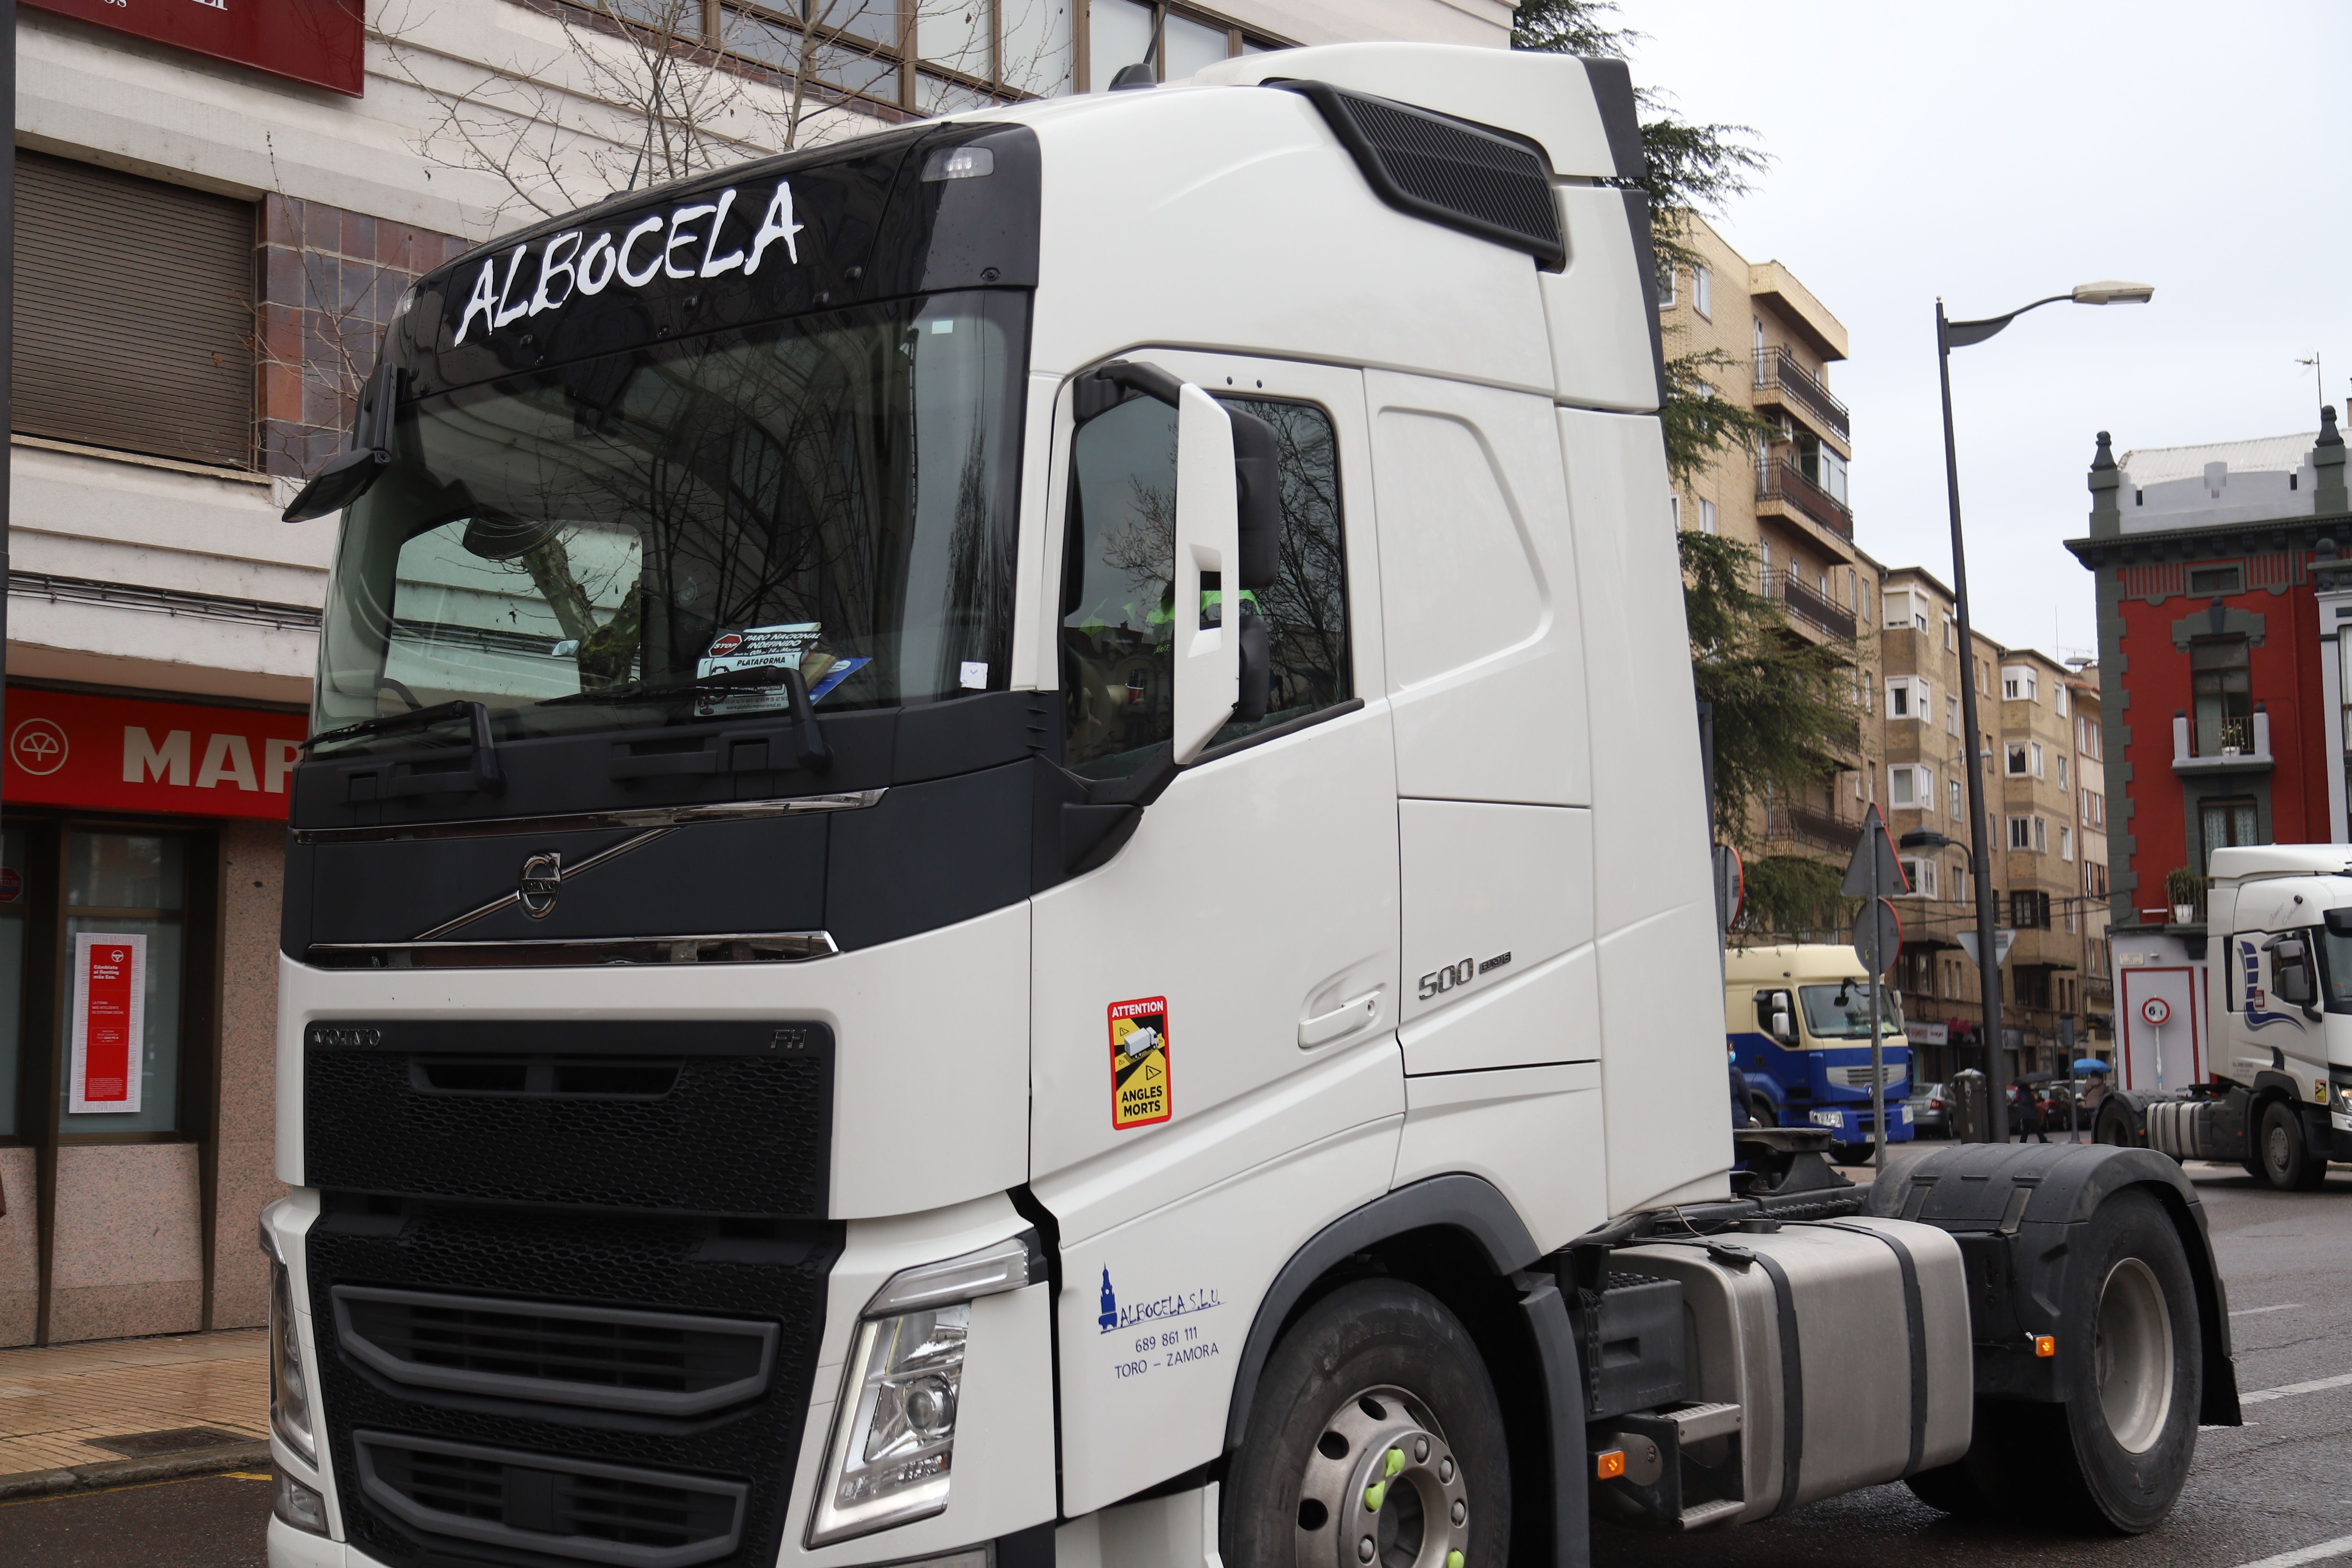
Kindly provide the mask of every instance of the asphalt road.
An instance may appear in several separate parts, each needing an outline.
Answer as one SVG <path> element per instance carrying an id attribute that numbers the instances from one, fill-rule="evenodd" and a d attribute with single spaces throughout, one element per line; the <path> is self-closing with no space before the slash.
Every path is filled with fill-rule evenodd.
<path id="1" fill-rule="evenodd" d="M 1593 1568 L 1779 1568 L 1782 1564 L 1925 1568 L 2024 1564 L 2115 1564 L 2121 1568 L 2293 1568 L 2299 1563 L 2352 1563 L 2352 1173 L 2339 1166 L 2321 1193 L 2281 1195 L 2261 1186 L 2235 1166 L 2190 1165 L 2188 1171 L 2202 1194 L 2227 1283 L 2247 1426 L 2201 1432 L 2191 1479 L 2169 1521 L 2137 1540 L 2055 1535 L 2029 1519 L 2011 1523 L 1959 1523 L 1923 1505 L 1897 1484 L 1815 1504 L 1780 1519 L 1717 1535 L 1675 1539 L 1596 1525 Z M 60 1568 L 259 1568 L 270 1490 L 263 1481 L 216 1477 L 0 1507 L 0 1563 Z M 2295 1392 L 2296 1385 L 2340 1379 L 2335 1386 Z"/>
<path id="2" fill-rule="evenodd" d="M 1675 1539 L 1596 1524 L 1593 1568 L 1778 1568 L 1832 1563 L 1837 1568 L 1980 1568 L 1984 1564 L 2116 1564 L 2119 1568 L 2291 1568 L 2291 1564 L 2352 1563 L 2352 1172 L 2339 1165 L 2317 1194 L 2273 1193 L 2234 1165 L 2188 1165 L 2204 1204 L 2228 1291 L 2245 1426 L 2201 1431 L 2189 1484 L 2167 1523 L 2139 1539 L 2055 1534 L 2032 1521 L 1963 1523 L 1921 1504 L 1901 1484 L 1875 1488 L 1801 1508 L 1784 1517 L 1718 1534 Z M 2347 1377 L 2332 1388 L 2259 1397 L 2269 1391 Z M 2335 1549 L 2312 1557 L 2296 1554 L 2331 1543 Z"/>

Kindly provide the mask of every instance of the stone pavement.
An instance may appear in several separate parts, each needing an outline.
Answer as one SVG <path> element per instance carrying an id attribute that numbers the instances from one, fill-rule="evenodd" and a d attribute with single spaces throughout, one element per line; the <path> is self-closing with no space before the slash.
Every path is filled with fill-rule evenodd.
<path id="1" fill-rule="evenodd" d="M 251 1329 L 0 1351 L 0 1499 L 78 1489 L 206 1469 L 267 1465 L 268 1384 L 267 1331 Z"/>

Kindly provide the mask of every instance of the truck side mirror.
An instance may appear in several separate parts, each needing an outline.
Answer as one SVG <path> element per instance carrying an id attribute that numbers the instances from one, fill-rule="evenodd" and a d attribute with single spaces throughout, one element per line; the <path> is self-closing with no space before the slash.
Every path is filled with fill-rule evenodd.
<path id="1" fill-rule="evenodd" d="M 1792 1040 L 1794 1037 L 1790 1014 L 1784 1008 L 1776 1008 L 1772 1016 L 1771 1032 L 1778 1037 L 1784 1040 Z"/>
<path id="2" fill-rule="evenodd" d="M 2300 936 L 2278 936 L 2264 944 L 2271 956 L 2273 968 L 2272 992 L 2284 1003 L 2306 1007 L 2315 1005 L 2317 996 L 2306 943 Z"/>

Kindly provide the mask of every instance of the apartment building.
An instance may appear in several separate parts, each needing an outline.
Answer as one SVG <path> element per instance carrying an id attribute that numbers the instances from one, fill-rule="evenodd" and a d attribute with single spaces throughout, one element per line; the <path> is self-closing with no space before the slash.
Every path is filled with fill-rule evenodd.
<path id="1" fill-rule="evenodd" d="M 1388 37 L 1507 47 L 1511 0 L 847 0 L 825 11 L 837 33 L 813 41 L 786 0 L 477 0 L 462 5 L 363 8 L 293 0 L 120 7 L 28 0 L 19 13 L 14 521 L 0 879 L 0 1346 L 259 1323 L 267 1302 L 254 1216 L 279 1190 L 273 1175 L 277 935 L 288 774 L 303 739 L 334 524 L 277 521 L 299 479 L 339 447 L 384 324 L 410 281 L 543 205 L 562 211 L 644 179 L 648 106 L 719 163 L 992 101 L 1101 89 L 1125 66 L 1173 80 L 1216 58 L 1295 44 Z M 145 1002 L 127 1067 L 98 1068 L 73 1045 L 100 972 Z M 669 25 L 700 64 L 644 98 L 666 41 L 614 21 Z"/>
<path id="2" fill-rule="evenodd" d="M 1757 551 L 1759 591 L 1784 609 L 1790 636 L 1846 649 L 1855 663 L 1858 720 L 1851 748 L 1852 765 L 1798 797 L 1774 800 L 1759 826 L 1769 853 L 1841 860 L 1849 852 L 1872 786 L 1877 742 L 1869 692 L 1874 691 L 1876 563 L 1857 547 L 1846 480 L 1852 454 L 1849 410 L 1828 390 L 1829 365 L 1848 357 L 1846 329 L 1780 261 L 1748 262 L 1704 220 L 1693 217 L 1687 238 L 1703 264 L 1661 268 L 1662 328 L 1668 357 L 1713 353 L 1717 360 L 1704 371 L 1722 396 L 1748 406 L 1777 426 L 1777 435 L 1754 450 L 1723 454 L 1678 489 L 1674 502 L 1681 527 L 1738 539 Z"/>
<path id="3" fill-rule="evenodd" d="M 2113 1025 L 2103 910 L 2094 919 L 2085 857 L 2095 850 L 2085 825 L 2095 816 L 2104 847 L 2104 784 L 2095 685 L 2036 649 L 2009 649 L 1978 634 L 1963 653 L 1950 590 L 1923 568 L 1888 571 L 1882 592 L 1884 806 L 1912 887 L 1901 908 L 1906 951 L 1898 972 L 1911 1037 L 1921 1053 L 1921 1077 L 1932 1079 L 1982 1062 L 1980 986 L 1960 936 L 1977 925 L 1966 775 L 1971 750 L 1983 772 L 1999 928 L 2012 934 L 2004 966 L 2003 1027 L 2012 1071 L 2056 1070 L 2084 1050 L 2103 1053 Z M 1963 721 L 1962 682 L 1976 685 L 1979 730 L 1971 747 Z"/>

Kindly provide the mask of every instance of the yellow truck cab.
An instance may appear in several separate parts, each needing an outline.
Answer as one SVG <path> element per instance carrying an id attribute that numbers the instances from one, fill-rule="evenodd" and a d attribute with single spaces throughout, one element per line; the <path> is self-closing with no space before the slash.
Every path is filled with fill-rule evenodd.
<path id="1" fill-rule="evenodd" d="M 1831 1130 L 1841 1160 L 1867 1158 L 1875 1130 L 1872 1105 L 1868 982 L 1864 966 L 1852 945 L 1787 944 L 1727 950 L 1725 954 L 1725 1026 L 1733 1058 L 1747 1079 L 1749 1111 L 1766 1125 L 1815 1125 Z M 1911 1140 L 1913 1129 L 1907 1105 L 1909 1054 L 1895 989 L 1881 984 L 1879 1002 L 1883 1059 L 1883 1100 L 1889 1142 Z"/>

